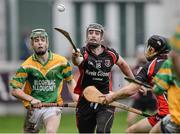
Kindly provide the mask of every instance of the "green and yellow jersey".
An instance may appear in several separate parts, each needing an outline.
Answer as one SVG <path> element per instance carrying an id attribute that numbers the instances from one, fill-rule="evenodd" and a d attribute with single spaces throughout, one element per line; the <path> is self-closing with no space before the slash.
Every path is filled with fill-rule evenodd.
<path id="1" fill-rule="evenodd" d="M 17 71 L 15 75 L 10 82 L 10 86 L 14 89 L 20 89 L 24 90 L 25 93 L 30 95 L 37 99 L 41 100 L 41 102 L 57 102 L 58 104 L 62 104 L 63 102 L 61 94 L 62 92 L 63 80 L 68 81 L 72 80 L 72 68 L 66 58 L 56 54 L 49 51 L 49 55 L 47 63 L 43 64 L 42 64 L 37 60 L 36 55 L 33 55 L 26 60 Z M 23 101 L 25 107 L 29 106 L 29 102 L 25 101 Z"/>
<path id="2" fill-rule="evenodd" d="M 172 117 L 172 121 L 176 123 L 176 124 L 180 124 L 180 81 L 177 77 L 176 73 L 174 71 L 172 61 L 169 57 L 169 59 L 165 61 L 156 75 L 154 79 L 155 83 L 154 92 L 157 94 L 161 94 L 165 91 L 169 92 L 168 93 L 168 101 L 169 111 Z"/>

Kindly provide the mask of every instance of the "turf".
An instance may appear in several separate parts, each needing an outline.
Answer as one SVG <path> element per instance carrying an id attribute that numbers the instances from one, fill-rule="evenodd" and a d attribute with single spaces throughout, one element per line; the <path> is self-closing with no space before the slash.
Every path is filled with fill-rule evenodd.
<path id="1" fill-rule="evenodd" d="M 0 116 L 0 133 L 22 133 L 22 130 L 24 118 L 23 116 L 11 116 L 7 115 L 9 116 Z M 63 113 L 61 121 L 61 124 L 59 128 L 58 133 L 77 133 L 76 123 L 75 118 L 75 114 L 73 113 Z M 126 121 L 127 113 L 125 112 L 118 112 L 115 114 L 115 118 L 112 130 L 112 133 L 124 133 L 126 126 Z M 41 132 L 43 133 L 44 131 L 42 130 Z"/>

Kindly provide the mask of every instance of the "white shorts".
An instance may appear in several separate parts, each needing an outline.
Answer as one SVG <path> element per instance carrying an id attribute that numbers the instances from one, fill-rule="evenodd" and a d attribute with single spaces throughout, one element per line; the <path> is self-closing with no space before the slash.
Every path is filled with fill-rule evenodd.
<path id="1" fill-rule="evenodd" d="M 171 121 L 171 117 L 169 113 L 167 116 L 162 119 L 161 125 L 161 129 L 163 133 L 179 133 L 180 131 L 180 125 L 178 125 Z"/>
<path id="2" fill-rule="evenodd" d="M 44 107 L 40 109 L 38 109 L 28 110 L 26 119 L 24 127 L 24 131 L 27 132 L 33 132 L 31 131 L 39 132 L 40 129 L 42 125 L 43 121 L 50 117 L 54 115 L 59 116 L 59 118 L 61 118 L 62 108 L 63 107 Z M 32 130 L 29 130 L 30 129 Z"/>

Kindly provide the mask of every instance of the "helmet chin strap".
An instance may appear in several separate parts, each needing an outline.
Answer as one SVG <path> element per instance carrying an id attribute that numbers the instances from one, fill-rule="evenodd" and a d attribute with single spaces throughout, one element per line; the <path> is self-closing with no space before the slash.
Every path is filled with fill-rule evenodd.
<path id="1" fill-rule="evenodd" d="M 147 54 L 149 53 L 145 54 L 146 59 L 149 61 L 153 60 L 156 56 L 158 53 L 159 52 L 155 52 L 152 54 Z"/>
<path id="2" fill-rule="evenodd" d="M 95 49 L 101 45 L 99 43 L 89 42 L 88 41 L 87 45 L 89 49 Z"/>

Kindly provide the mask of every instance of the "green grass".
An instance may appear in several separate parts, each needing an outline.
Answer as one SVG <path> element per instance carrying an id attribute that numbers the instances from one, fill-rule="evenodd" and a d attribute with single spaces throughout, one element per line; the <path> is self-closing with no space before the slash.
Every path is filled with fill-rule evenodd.
<path id="1" fill-rule="evenodd" d="M 24 120 L 24 117 L 22 116 L 11 116 L 7 115 L 9 116 L 0 116 L 0 133 L 22 133 L 23 124 Z M 74 113 L 70 114 L 63 113 L 61 120 L 61 123 L 58 132 L 61 133 L 77 133 L 76 122 L 75 118 L 75 114 Z M 114 125 L 113 123 L 112 133 L 124 133 L 126 126 L 126 119 L 127 115 L 126 112 L 118 112 L 115 114 Z M 42 132 L 44 132 L 43 130 Z"/>

